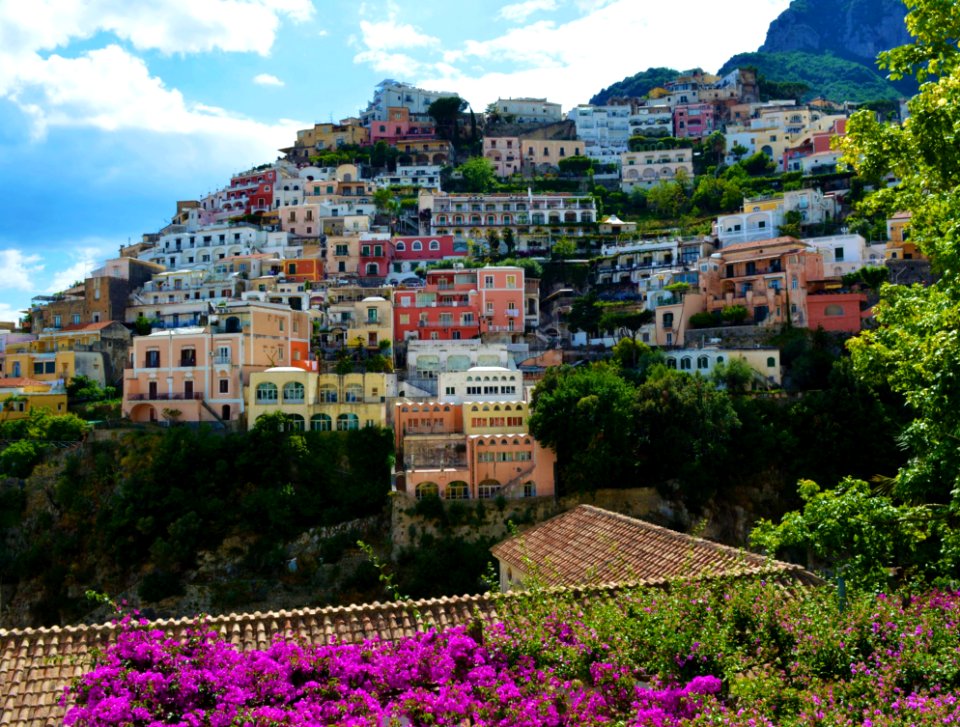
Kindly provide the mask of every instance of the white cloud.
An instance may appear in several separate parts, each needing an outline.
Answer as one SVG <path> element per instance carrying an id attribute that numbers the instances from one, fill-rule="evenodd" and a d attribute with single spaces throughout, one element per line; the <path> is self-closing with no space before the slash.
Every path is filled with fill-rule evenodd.
<path id="1" fill-rule="evenodd" d="M 435 48 L 440 61 L 410 53 L 422 69 L 415 82 L 426 87 L 455 89 L 477 109 L 503 96 L 544 96 L 568 109 L 585 102 L 604 87 L 651 66 L 666 66 L 685 70 L 697 65 L 712 73 L 735 53 L 753 50 L 763 42 L 769 22 L 788 6 L 790 0 L 739 0 L 734 23 L 730 5 L 709 0 L 679 0 L 673 3 L 640 3 L 635 0 L 577 0 L 577 6 L 586 14 L 566 22 L 540 21 L 511 29 L 497 37 L 467 40 L 454 49 Z M 677 18 L 689 18 L 678 26 Z"/>
<path id="2" fill-rule="evenodd" d="M 265 73 L 257 74 L 253 79 L 253 83 L 259 85 L 281 87 L 285 86 L 285 84 L 281 79 L 274 75 Z"/>
<path id="3" fill-rule="evenodd" d="M 166 53 L 195 53 L 216 50 L 235 52 L 240 51 L 266 54 L 273 44 L 282 16 L 299 23 L 308 20 L 315 14 L 311 0 L 153 0 L 148 3 L 111 0 L 32 0 L 0 4 L 0 47 L 13 56 L 40 50 L 52 50 L 67 44 L 72 40 L 89 38 L 101 31 L 112 33 L 121 40 L 130 42 L 137 50 L 156 50 Z"/>
<path id="4" fill-rule="evenodd" d="M 21 249 L 9 248 L 0 250 L 0 290 L 13 290 L 30 292 L 36 288 L 36 276 L 42 272 L 43 268 L 40 255 L 24 253 Z"/>
<path id="5" fill-rule="evenodd" d="M 0 302 L 0 322 L 10 322 L 17 323 L 22 317 L 21 309 L 9 304 Z"/>
<path id="6" fill-rule="evenodd" d="M 526 1 L 503 6 L 500 10 L 497 17 L 511 22 L 524 22 L 531 14 L 541 11 L 548 11 L 556 9 L 557 5 L 557 0 L 526 0 Z"/>
<path id="7" fill-rule="evenodd" d="M 44 292 L 50 294 L 59 292 L 88 277 L 93 270 L 101 266 L 106 259 L 117 254 L 120 243 L 115 240 L 109 240 L 98 237 L 87 237 L 71 245 L 69 252 L 59 257 L 73 261 L 68 267 L 54 271 L 48 279 Z"/>
<path id="8" fill-rule="evenodd" d="M 40 139 L 51 126 L 92 127 L 104 130 L 138 129 L 160 133 L 225 135 L 247 139 L 268 135 L 282 144 L 290 139 L 277 139 L 276 128 L 254 122 L 221 109 L 187 101 L 177 89 L 168 88 L 160 78 L 151 75 L 143 59 L 115 43 L 72 56 L 53 51 L 75 40 L 88 38 L 100 32 L 110 32 L 140 50 L 158 50 L 165 53 L 192 53 L 216 50 L 268 53 L 274 42 L 279 23 L 284 16 L 298 22 L 309 19 L 315 11 L 310 0 L 161 0 L 145 4 L 100 0 L 78 3 L 71 0 L 36 0 L 32 2 L 0 3 L 0 97 L 13 101 L 32 122 L 34 136 Z"/>
<path id="9" fill-rule="evenodd" d="M 410 24 L 399 23 L 392 17 L 384 21 L 372 22 L 364 20 L 360 23 L 363 44 L 369 51 L 383 51 L 409 48 L 439 46 L 439 39 L 425 34 Z"/>

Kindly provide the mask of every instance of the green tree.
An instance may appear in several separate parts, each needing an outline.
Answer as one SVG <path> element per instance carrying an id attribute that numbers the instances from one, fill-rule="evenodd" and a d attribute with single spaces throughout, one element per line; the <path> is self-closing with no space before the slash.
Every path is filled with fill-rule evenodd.
<path id="1" fill-rule="evenodd" d="M 720 315 L 723 321 L 734 324 L 735 325 L 741 323 L 747 318 L 748 310 L 742 305 L 737 304 L 722 307 Z"/>
<path id="2" fill-rule="evenodd" d="M 466 191 L 480 193 L 486 192 L 492 189 L 496 183 L 495 172 L 492 162 L 485 157 L 479 156 L 468 160 L 457 168 L 463 178 Z"/>
<path id="3" fill-rule="evenodd" d="M 654 320 L 653 310 L 629 311 L 609 309 L 602 314 L 598 323 L 598 329 L 612 333 L 619 339 L 629 334 L 630 339 L 635 339 L 642 328 Z"/>
<path id="4" fill-rule="evenodd" d="M 687 199 L 683 186 L 674 180 L 667 182 L 661 182 L 648 189 L 646 197 L 646 204 L 661 218 L 676 219 L 686 207 Z"/>
<path id="5" fill-rule="evenodd" d="M 802 236 L 802 214 L 797 210 L 789 210 L 784 215 L 784 223 L 778 227 L 778 234 L 782 236 L 790 236 L 798 238 Z"/>
<path id="6" fill-rule="evenodd" d="M 461 113 L 467 108 L 468 102 L 457 96 L 441 97 L 429 105 L 427 113 L 434 121 L 438 137 L 452 141 L 456 147 L 458 140 L 458 123 Z"/>
<path id="7" fill-rule="evenodd" d="M 733 393 L 742 393 L 748 391 L 758 374 L 743 360 L 735 358 L 725 362 L 718 363 L 711 373 L 711 380 L 716 384 Z"/>
<path id="8" fill-rule="evenodd" d="M 740 162 L 747 173 L 753 176 L 759 176 L 771 173 L 776 167 L 774 162 L 762 152 L 759 151 Z"/>
<path id="9" fill-rule="evenodd" d="M 584 331 L 589 334 L 596 334 L 599 330 L 600 320 L 603 314 L 603 308 L 598 299 L 596 292 L 592 290 L 586 294 L 575 299 L 571 305 L 571 309 L 565 317 L 568 329 L 572 332 Z"/>
<path id="10" fill-rule="evenodd" d="M 561 173 L 573 175 L 577 176 L 581 176 L 593 167 L 593 161 L 588 157 L 584 156 L 571 156 L 560 160 L 558 164 Z"/>
<path id="11" fill-rule="evenodd" d="M 551 248 L 551 257 L 562 261 L 574 257 L 577 251 L 576 243 L 568 237 L 563 237 L 555 241 Z"/>

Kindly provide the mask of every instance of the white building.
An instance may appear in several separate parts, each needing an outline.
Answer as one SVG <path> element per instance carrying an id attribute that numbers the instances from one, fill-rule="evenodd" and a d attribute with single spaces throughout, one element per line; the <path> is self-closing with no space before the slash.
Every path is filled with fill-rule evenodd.
<path id="1" fill-rule="evenodd" d="M 637 187 L 650 188 L 661 182 L 673 181 L 678 175 L 692 182 L 694 175 L 691 148 L 680 148 L 679 149 L 625 152 L 620 155 L 621 177 L 621 190 L 628 193 Z"/>
<path id="2" fill-rule="evenodd" d="M 408 109 L 412 120 L 421 121 L 429 120 L 428 111 L 431 104 L 441 98 L 459 96 L 456 92 L 430 91 L 390 79 L 385 79 L 375 87 L 373 100 L 369 102 L 367 109 L 361 113 L 360 117 L 362 126 L 369 127 L 372 121 L 383 121 L 388 119 L 388 108 L 395 107 L 400 107 Z"/>
<path id="3" fill-rule="evenodd" d="M 802 225 L 817 224 L 836 219 L 838 209 L 836 198 L 831 194 L 824 195 L 819 189 L 803 189 L 785 192 L 782 196 L 745 199 L 741 212 L 719 216 L 715 224 L 715 235 L 723 246 L 736 243 L 770 239 L 779 236 L 779 228 L 784 224 L 786 212 L 795 211 L 799 213 Z"/>
<path id="4" fill-rule="evenodd" d="M 465 371 L 450 371 L 438 373 L 438 398 L 441 403 L 460 404 L 467 402 L 489 402 L 522 401 L 525 393 L 522 372 L 499 366 L 474 366 Z"/>
<path id="5" fill-rule="evenodd" d="M 518 98 L 498 99 L 493 106 L 493 110 L 506 120 L 518 123 L 554 123 L 562 121 L 561 104 L 549 102 L 544 98 Z"/>

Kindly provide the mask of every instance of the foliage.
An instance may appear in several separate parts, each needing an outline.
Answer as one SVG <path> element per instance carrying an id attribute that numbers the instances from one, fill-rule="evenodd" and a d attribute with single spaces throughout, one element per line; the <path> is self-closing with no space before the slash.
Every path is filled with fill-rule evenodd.
<path id="1" fill-rule="evenodd" d="M 551 256 L 555 259 L 564 260 L 573 257 L 576 253 L 576 243 L 568 237 L 562 237 L 552 244 L 551 251 Z"/>
<path id="2" fill-rule="evenodd" d="M 716 365 L 711 373 L 711 380 L 716 384 L 733 393 L 742 393 L 750 389 L 752 383 L 757 376 L 754 370 L 742 359 L 735 358 L 725 362 L 721 362 Z"/>
<path id="3" fill-rule="evenodd" d="M 784 213 L 784 222 L 778 227 L 778 234 L 782 236 L 790 236 L 798 238 L 802 236 L 802 222 L 803 220 L 801 212 L 797 210 L 790 210 Z"/>
<path id="4" fill-rule="evenodd" d="M 662 67 L 648 69 L 626 78 L 604 89 L 590 99 L 590 104 L 597 105 L 603 105 L 610 99 L 616 97 L 633 97 L 640 98 L 644 97 L 654 88 L 661 87 L 681 75 L 678 70 Z"/>
<path id="5" fill-rule="evenodd" d="M 753 176 L 758 176 L 765 175 L 775 170 L 776 166 L 775 162 L 762 152 L 759 151 L 739 162 L 747 173 Z"/>
<path id="6" fill-rule="evenodd" d="M 71 403 L 92 402 L 117 398 L 117 390 L 113 387 L 101 387 L 95 380 L 83 375 L 77 375 L 70 380 L 66 387 L 68 398 Z"/>
<path id="7" fill-rule="evenodd" d="M 721 319 L 725 322 L 735 324 L 735 325 L 741 323 L 747 318 L 748 312 L 745 306 L 738 304 L 728 305 L 723 307 L 720 312 Z"/>
<path id="8" fill-rule="evenodd" d="M 599 330 L 611 332 L 618 338 L 623 338 L 626 333 L 631 339 L 635 339 L 642 328 L 652 322 L 654 318 L 653 310 L 620 310 L 616 307 L 607 306 L 598 323 Z"/>
<path id="9" fill-rule="evenodd" d="M 845 274 L 842 279 L 845 286 L 851 286 L 857 284 L 861 284 L 873 291 L 878 291 L 882 284 L 888 281 L 889 277 L 889 268 L 882 266 L 866 266 L 849 273 Z"/>
<path id="10" fill-rule="evenodd" d="M 36 466 L 41 460 L 49 447 L 43 441 L 21 440 L 12 443 L 0 451 L 0 474 L 21 478 L 27 478 Z"/>
<path id="11" fill-rule="evenodd" d="M 901 96 L 900 92 L 876 70 L 854 60 L 845 59 L 832 54 L 795 51 L 783 52 L 758 52 L 737 54 L 725 63 L 718 73 L 723 75 L 739 67 L 752 66 L 758 70 L 758 81 L 762 79 L 761 92 L 773 98 L 799 98 L 806 100 L 818 96 L 838 101 L 864 102 L 885 99 L 895 100 Z"/>
<path id="12" fill-rule="evenodd" d="M 785 549 L 805 550 L 815 561 L 809 565 L 825 566 L 842 575 L 854 586 L 869 590 L 886 589 L 891 585 L 895 567 L 909 563 L 915 568 L 922 568 L 923 564 L 915 562 L 919 545 L 931 536 L 931 511 L 926 507 L 897 504 L 889 497 L 872 492 L 868 484 L 861 480 L 846 478 L 835 489 L 822 491 L 814 481 L 802 480 L 797 487 L 804 504 L 803 510 L 788 513 L 777 526 L 766 520 L 761 520 L 751 534 L 751 543 L 773 554 Z M 954 568 L 947 568 L 948 573 L 955 572 Z"/>
<path id="13" fill-rule="evenodd" d="M 438 137 L 449 140 L 456 145 L 458 140 L 457 125 L 460 115 L 467 107 L 468 103 L 464 100 L 457 96 L 440 97 L 429 105 L 427 112 L 434 120 Z"/>
<path id="14" fill-rule="evenodd" d="M 589 334 L 597 334 L 600 329 L 600 321 L 603 315 L 603 306 L 594 290 L 590 290 L 586 295 L 577 297 L 573 302 L 570 310 L 565 317 L 568 329 L 573 332 L 583 331 Z"/>
<path id="15" fill-rule="evenodd" d="M 521 267 L 524 271 L 526 280 L 543 278 L 543 267 L 540 262 L 531 258 L 511 258 L 507 257 L 499 263 L 505 266 L 510 266 Z"/>
<path id="16" fill-rule="evenodd" d="M 691 315 L 688 320 L 688 326 L 694 329 L 714 327 L 719 325 L 721 321 L 718 315 L 707 312 L 699 312 Z"/>
<path id="17" fill-rule="evenodd" d="M 683 185 L 676 181 L 669 181 L 656 184 L 646 192 L 646 203 L 652 210 L 662 217 L 671 218 L 676 218 L 686 209 L 687 201 L 687 196 Z"/>
<path id="18" fill-rule="evenodd" d="M 559 160 L 558 166 L 561 173 L 575 175 L 579 176 L 584 174 L 589 170 L 593 168 L 593 160 L 585 156 L 572 156 Z"/>
<path id="19" fill-rule="evenodd" d="M 166 723 L 313 725 L 472 724 L 479 725 L 672 727 L 719 724 L 741 727 L 764 725 L 853 724 L 886 727 L 907 724 L 923 727 L 955 723 L 960 716 L 960 667 L 955 663 L 960 595 L 949 591 L 879 595 L 850 591 L 841 609 L 833 588 L 783 589 L 779 584 L 742 580 L 676 583 L 668 589 L 634 589 L 615 594 L 548 594 L 538 590 L 501 599 L 497 604 L 498 624 L 482 621 L 441 631 L 425 622 L 416 636 L 356 644 L 318 643 L 282 636 L 263 650 L 240 651 L 201 619 L 179 639 L 128 616 L 119 623 L 117 639 L 65 694 L 68 727 Z"/>
<path id="20" fill-rule="evenodd" d="M 960 411 L 956 405 L 960 391 L 957 364 L 960 359 L 960 277 L 960 147 L 956 143 L 956 131 L 960 126 L 960 52 L 957 47 L 958 19 L 954 5 L 926 0 L 908 0 L 907 26 L 915 42 L 881 54 L 880 63 L 896 79 L 915 72 L 922 85 L 918 94 L 909 102 L 910 117 L 901 127 L 882 124 L 869 112 L 854 113 L 849 122 L 847 138 L 842 142 L 845 162 L 866 178 L 880 179 L 889 173 L 900 179 L 898 186 L 881 189 L 861 203 L 866 213 L 888 214 L 899 209 L 911 211 L 910 236 L 930 258 L 941 278 L 930 287 L 881 286 L 879 303 L 874 309 L 878 327 L 865 332 L 849 344 L 858 373 L 869 380 L 886 382 L 893 391 L 902 393 L 915 416 L 902 437 L 912 456 L 908 465 L 898 475 L 895 493 L 904 499 L 960 505 L 960 454 L 956 444 L 960 431 Z"/>
<path id="21" fill-rule="evenodd" d="M 469 159 L 457 168 L 463 177 L 465 189 L 462 191 L 481 193 L 490 191 L 496 183 L 495 172 L 492 162 L 485 157 L 479 156 Z"/>

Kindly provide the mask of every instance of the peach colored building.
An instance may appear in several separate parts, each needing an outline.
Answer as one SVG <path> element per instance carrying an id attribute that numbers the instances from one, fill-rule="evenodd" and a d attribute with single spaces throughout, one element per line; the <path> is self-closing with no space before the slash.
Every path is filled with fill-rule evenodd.
<path id="1" fill-rule="evenodd" d="M 446 499 L 489 499 L 499 497 L 516 498 L 554 495 L 555 452 L 540 446 L 529 433 L 529 406 L 522 398 L 522 388 L 513 399 L 491 400 L 481 384 L 475 388 L 467 388 L 465 397 L 455 396 L 456 400 L 428 401 L 401 400 L 393 405 L 397 456 L 397 488 L 421 499 L 433 495 Z M 464 373 L 478 382 L 520 375 L 502 367 L 474 367 Z"/>
<path id="2" fill-rule="evenodd" d="M 252 373 L 277 366 L 310 367 L 309 350 L 311 329 L 307 313 L 276 304 L 253 302 L 231 302 L 219 306 L 205 326 L 162 330 L 133 339 L 133 353 L 124 377 L 123 415 L 137 422 L 169 420 L 188 422 L 231 422 L 244 419 L 245 406 L 243 387 Z"/>
<path id="3" fill-rule="evenodd" d="M 790 322 L 795 326 L 806 327 L 810 324 L 807 303 L 807 282 L 823 279 L 823 259 L 821 254 L 808 245 L 792 237 L 786 236 L 771 239 L 727 245 L 701 265 L 700 284 L 707 312 L 720 311 L 729 306 L 741 305 L 747 309 L 747 322 L 770 327 Z"/>
<path id="4" fill-rule="evenodd" d="M 857 333 L 862 329 L 862 309 L 866 307 L 866 294 L 861 292 L 824 292 L 822 293 L 808 293 L 807 297 L 808 321 L 808 328 L 815 329 L 821 327 L 827 331 L 835 331 Z"/>

